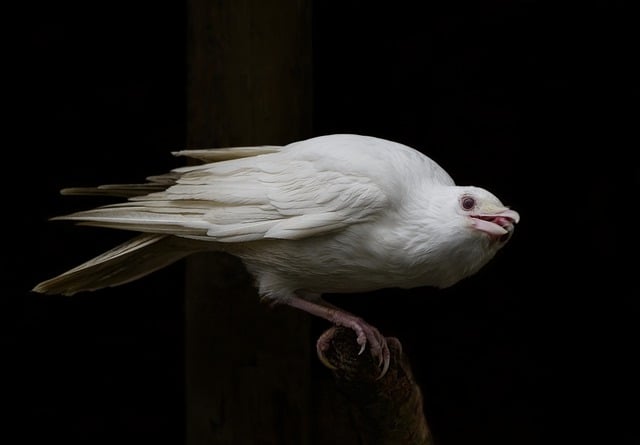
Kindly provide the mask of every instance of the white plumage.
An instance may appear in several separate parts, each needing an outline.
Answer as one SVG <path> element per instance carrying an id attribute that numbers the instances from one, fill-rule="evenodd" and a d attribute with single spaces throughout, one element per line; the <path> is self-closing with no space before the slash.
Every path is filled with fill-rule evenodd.
<path id="1" fill-rule="evenodd" d="M 101 194 L 125 197 L 127 201 L 55 218 L 74 221 L 81 224 L 143 232 L 134 239 L 67 272 L 37 285 L 34 292 L 68 294 L 119 285 L 139 278 L 197 251 L 224 251 L 241 258 L 255 280 L 260 296 L 272 302 L 287 304 L 355 330 L 362 349 L 369 343 L 372 354 L 380 359 L 383 374 L 390 359 L 383 336 L 366 322 L 323 301 L 322 293 L 361 292 L 390 287 L 409 288 L 419 286 L 448 287 L 480 270 L 509 239 L 520 215 L 504 206 L 493 194 L 479 187 L 457 187 L 446 171 L 422 153 L 404 145 L 373 137 L 343 134 L 317 137 L 280 147 L 270 146 L 181 151 L 174 154 L 200 160 L 202 164 L 177 168 L 165 175 L 148 177 L 146 183 L 65 189 L 63 194 Z M 318 344 L 320 354 L 327 345 Z"/>

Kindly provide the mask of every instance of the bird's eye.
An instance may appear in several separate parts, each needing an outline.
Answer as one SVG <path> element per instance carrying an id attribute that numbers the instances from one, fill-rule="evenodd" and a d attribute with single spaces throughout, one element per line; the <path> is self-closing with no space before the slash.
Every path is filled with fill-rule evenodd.
<path id="1" fill-rule="evenodd" d="M 461 205 L 464 210 L 470 210 L 474 208 L 476 204 L 476 202 L 474 198 L 470 196 L 466 195 L 461 198 Z"/>

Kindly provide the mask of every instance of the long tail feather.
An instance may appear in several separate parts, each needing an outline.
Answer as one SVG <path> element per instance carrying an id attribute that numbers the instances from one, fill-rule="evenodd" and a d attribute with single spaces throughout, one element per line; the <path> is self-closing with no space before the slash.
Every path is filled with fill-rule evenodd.
<path id="1" fill-rule="evenodd" d="M 217 205 L 217 201 L 201 197 L 179 196 L 168 199 L 163 192 L 169 187 L 174 186 L 185 174 L 197 176 L 200 167 L 207 168 L 206 163 L 228 161 L 278 152 L 282 148 L 275 146 L 261 146 L 177 151 L 174 155 L 187 157 L 204 164 L 181 167 L 164 174 L 146 177 L 147 182 L 139 184 L 106 184 L 93 187 L 72 187 L 61 190 L 62 195 L 108 196 L 127 199 L 124 203 L 107 205 L 69 215 L 50 218 L 54 220 L 71 220 L 79 224 L 142 232 L 143 234 L 68 271 L 36 285 L 32 290 L 39 293 L 72 295 L 79 292 L 96 290 L 121 285 L 135 280 L 164 267 L 196 251 L 220 247 L 208 233 L 211 223 L 202 217 Z M 265 213 L 260 208 L 252 212 Z M 243 203 L 250 198 L 243 198 Z"/>
<path id="2" fill-rule="evenodd" d="M 135 280 L 177 261 L 195 251 L 188 242 L 177 244 L 175 236 L 152 234 L 142 234 L 60 275 L 40 283 L 34 287 L 33 291 L 38 293 L 71 295 L 83 291 L 92 291 L 108 287 L 118 286 Z"/>
<path id="3" fill-rule="evenodd" d="M 174 184 L 176 180 L 181 175 L 171 172 L 163 175 L 150 176 L 146 178 L 148 182 L 139 184 L 107 184 L 94 187 L 76 187 L 64 188 L 59 192 L 63 195 L 109 196 L 115 197 L 130 198 L 145 195 L 151 193 L 163 191 L 169 186 Z"/>

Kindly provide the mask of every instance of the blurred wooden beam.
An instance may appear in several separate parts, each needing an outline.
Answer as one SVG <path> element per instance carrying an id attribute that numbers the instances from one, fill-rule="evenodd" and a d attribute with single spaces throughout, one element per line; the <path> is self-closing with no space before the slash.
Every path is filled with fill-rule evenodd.
<path id="1" fill-rule="evenodd" d="M 259 303 L 256 291 L 239 260 L 223 255 L 199 255 L 187 261 L 186 318 L 186 364 L 187 444 L 258 444 L 309 445 L 310 351 L 309 316 L 295 311 L 270 308 Z M 194 148 L 203 148 L 287 143 L 311 136 L 311 0 L 188 0 L 188 105 L 187 146 Z"/>

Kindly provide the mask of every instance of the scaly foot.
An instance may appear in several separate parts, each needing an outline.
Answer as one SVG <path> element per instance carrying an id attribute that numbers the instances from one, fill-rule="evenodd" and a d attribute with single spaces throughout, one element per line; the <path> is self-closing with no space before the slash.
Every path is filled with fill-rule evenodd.
<path id="1" fill-rule="evenodd" d="M 325 319 L 336 325 L 346 327 L 352 329 L 355 333 L 357 337 L 357 342 L 360 347 L 359 355 L 363 353 L 368 343 L 372 356 L 378 360 L 378 365 L 381 369 L 380 378 L 387 372 L 390 360 L 390 354 L 385 337 L 374 327 L 366 322 L 362 319 L 351 314 L 320 299 L 316 301 L 312 301 L 295 296 L 283 301 L 288 305 Z M 318 356 L 326 366 L 328 361 L 324 355 L 329 345 L 328 337 L 323 336 L 318 340 L 317 347 Z M 327 365 L 332 368 L 331 364 Z"/>

